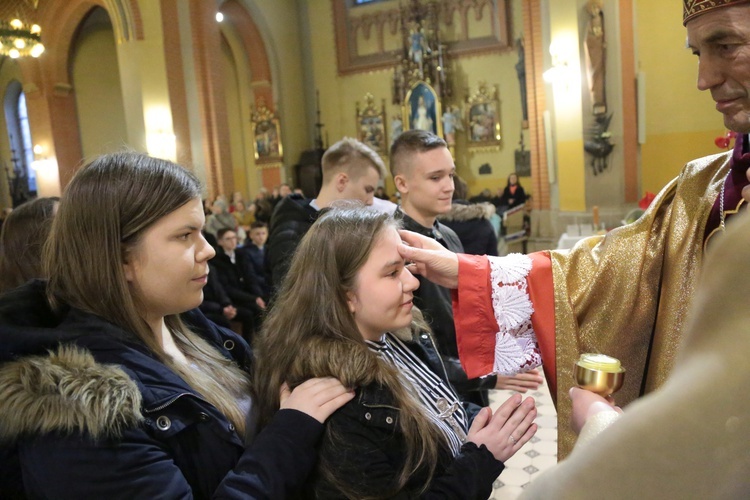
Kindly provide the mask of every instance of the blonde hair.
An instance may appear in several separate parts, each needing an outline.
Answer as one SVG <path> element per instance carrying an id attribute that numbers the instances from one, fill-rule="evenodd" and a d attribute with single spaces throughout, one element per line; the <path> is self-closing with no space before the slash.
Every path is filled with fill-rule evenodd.
<path id="1" fill-rule="evenodd" d="M 257 360 L 254 381 L 262 423 L 267 423 L 279 406 L 279 389 L 285 381 L 293 387 L 312 377 L 334 376 L 348 387 L 361 387 L 376 384 L 386 387 L 393 395 L 400 412 L 399 425 L 405 440 L 405 463 L 396 479 L 395 490 L 382 495 L 394 494 L 403 488 L 416 469 L 426 468 L 430 479 L 437 463 L 439 449 L 447 444 L 443 435 L 427 417 L 418 396 L 408 389 L 412 387 L 399 370 L 370 350 L 363 338 L 348 307 L 348 293 L 354 289 L 358 272 L 367 260 L 375 244 L 387 228 L 398 228 L 398 223 L 389 215 L 361 207 L 357 208 L 335 208 L 323 214 L 306 234 L 297 250 L 273 308 L 266 320 L 255 346 Z M 337 477 L 335 464 L 328 463 L 323 459 L 318 465 L 320 473 L 348 496 L 361 499 L 373 493 L 356 491 L 356 486 L 346 482 L 351 478 Z M 329 445 L 339 439 L 327 427 L 325 438 Z"/>
<path id="2" fill-rule="evenodd" d="M 238 404 L 238 397 L 249 392 L 249 378 L 235 363 L 225 357 L 205 340 L 185 326 L 178 315 L 166 316 L 165 322 L 181 351 L 202 369 L 196 370 L 176 362 L 163 351 L 140 313 L 139 299 L 130 288 L 123 267 L 126 254 L 137 246 L 145 231 L 154 223 L 192 200 L 200 200 L 201 192 L 199 181 L 192 173 L 176 164 L 137 153 L 116 153 L 101 156 L 79 170 L 68 186 L 60 202 L 44 252 L 44 266 L 49 279 L 47 291 L 49 303 L 58 308 L 64 304 L 100 317 L 139 338 L 163 363 L 176 372 L 194 389 L 224 414 L 242 435 L 245 428 L 245 416 Z"/>
<path id="3" fill-rule="evenodd" d="M 346 137 L 334 144 L 326 151 L 321 160 L 323 173 L 323 183 L 328 182 L 335 173 L 342 171 L 347 172 L 352 178 L 356 179 L 362 176 L 367 170 L 353 164 L 354 160 L 360 159 L 370 163 L 366 166 L 375 168 L 378 172 L 379 178 L 384 179 L 387 173 L 385 165 L 379 155 L 367 145 L 353 138 Z"/>

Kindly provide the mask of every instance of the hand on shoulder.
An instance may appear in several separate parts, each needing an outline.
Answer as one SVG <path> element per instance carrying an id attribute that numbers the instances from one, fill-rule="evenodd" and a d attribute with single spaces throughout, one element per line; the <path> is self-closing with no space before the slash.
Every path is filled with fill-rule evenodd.
<path id="1" fill-rule="evenodd" d="M 339 380 L 331 377 L 309 379 L 291 391 L 286 383 L 282 385 L 280 393 L 280 409 L 294 409 L 309 415 L 322 423 L 334 412 L 354 397 L 354 391 L 343 386 Z"/>

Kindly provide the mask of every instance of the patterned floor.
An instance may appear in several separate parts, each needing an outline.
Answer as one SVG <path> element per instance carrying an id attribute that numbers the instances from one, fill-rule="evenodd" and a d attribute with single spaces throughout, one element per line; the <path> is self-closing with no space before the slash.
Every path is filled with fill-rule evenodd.
<path id="1" fill-rule="evenodd" d="M 506 468 L 496 481 L 491 499 L 498 500 L 513 500 L 519 496 L 524 486 L 528 484 L 543 471 L 556 464 L 557 460 L 557 415 L 549 393 L 548 386 L 545 384 L 537 390 L 525 395 L 534 397 L 537 407 L 538 415 L 536 421 L 539 427 L 535 436 L 506 463 Z M 491 391 L 490 397 L 492 409 L 497 408 L 513 391 Z"/>

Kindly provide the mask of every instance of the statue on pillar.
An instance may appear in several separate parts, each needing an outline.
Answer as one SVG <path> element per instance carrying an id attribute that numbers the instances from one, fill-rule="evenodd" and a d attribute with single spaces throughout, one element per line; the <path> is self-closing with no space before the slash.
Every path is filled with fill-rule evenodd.
<path id="1" fill-rule="evenodd" d="M 587 26 L 585 45 L 586 67 L 593 111 L 594 115 L 605 115 L 607 110 L 605 90 L 606 76 L 606 47 L 604 27 L 604 16 L 602 8 L 602 0 L 589 0 L 586 9 L 590 17 Z"/>

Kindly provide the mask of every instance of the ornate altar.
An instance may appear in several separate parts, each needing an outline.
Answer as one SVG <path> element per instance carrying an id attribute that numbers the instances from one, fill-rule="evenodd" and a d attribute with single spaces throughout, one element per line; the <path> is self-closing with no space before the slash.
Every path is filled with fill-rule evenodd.
<path id="1" fill-rule="evenodd" d="M 428 130 L 438 135 L 443 136 L 442 105 L 444 100 L 450 98 L 452 93 L 448 80 L 444 57 L 445 47 L 441 41 L 438 14 L 438 4 L 431 2 L 423 4 L 416 0 L 411 0 L 407 6 L 403 6 L 400 12 L 402 41 L 402 46 L 393 75 L 393 103 L 402 106 L 402 121 L 404 130 L 417 129 Z"/>
<path id="2" fill-rule="evenodd" d="M 480 83 L 477 92 L 469 96 L 467 91 L 466 108 L 466 121 L 470 148 L 498 147 L 501 141 L 500 116 L 500 106 L 497 88 L 488 89 L 487 83 Z"/>
<path id="3" fill-rule="evenodd" d="M 258 109 L 251 109 L 251 120 L 253 124 L 253 134 L 256 164 L 259 166 L 277 166 L 281 164 L 283 157 L 283 148 L 281 138 L 280 124 L 277 114 L 266 107 L 265 99 L 260 98 L 258 104 Z"/>
<path id="4" fill-rule="evenodd" d="M 366 144 L 381 155 L 386 153 L 388 146 L 386 139 L 387 137 L 385 127 L 385 100 L 383 99 L 380 109 L 377 108 L 374 103 L 374 97 L 370 92 L 364 96 L 365 104 L 364 109 L 360 109 L 359 101 L 356 104 L 357 134 L 360 141 Z"/>

